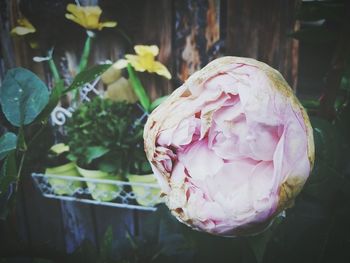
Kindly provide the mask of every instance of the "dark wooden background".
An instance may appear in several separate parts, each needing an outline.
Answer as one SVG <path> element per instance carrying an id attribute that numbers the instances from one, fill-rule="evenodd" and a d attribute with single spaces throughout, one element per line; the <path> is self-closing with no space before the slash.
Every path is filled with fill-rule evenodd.
<path id="1" fill-rule="evenodd" d="M 104 11 L 104 18 L 118 20 L 117 29 L 108 29 L 99 32 L 93 46 L 93 53 L 90 60 L 91 65 L 99 61 L 108 59 L 115 60 L 125 52 L 133 51 L 117 30 L 122 29 L 130 36 L 133 43 L 155 44 L 160 47 L 159 60 L 170 69 L 173 79 L 168 81 L 154 75 L 142 76 L 142 80 L 153 98 L 170 92 L 181 84 L 191 74 L 218 56 L 228 55 L 252 57 L 265 62 L 277 69 L 283 74 L 295 91 L 297 87 L 299 48 L 298 42 L 286 36 L 300 25 L 294 19 L 298 0 L 281 1 L 277 0 L 262 1 L 254 0 L 133 0 L 128 1 L 114 0 L 85 1 L 81 4 L 99 4 Z M 142 227 L 144 219 L 150 212 L 105 207 L 46 199 L 34 188 L 32 181 L 28 174 L 23 178 L 17 203 L 16 225 L 23 248 L 28 247 L 34 249 L 43 246 L 50 247 L 59 251 L 72 252 L 87 238 L 99 249 L 104 232 L 111 224 L 115 237 L 125 236 L 125 226 L 129 228 L 130 232 L 137 235 Z M 82 48 L 85 33 L 82 29 L 64 18 L 66 4 L 73 1 L 59 0 L 0 0 L 0 13 L 0 82 L 8 68 L 19 66 L 25 67 L 34 71 L 50 85 L 51 77 L 46 65 L 32 62 L 32 56 L 44 55 L 43 50 L 55 45 L 55 58 L 59 63 L 62 72 L 72 67 L 67 67 L 68 62 L 74 66 Z M 29 18 L 38 30 L 41 50 L 32 50 L 22 38 L 14 38 L 8 33 L 21 13 Z M 9 240 L 5 233 L 10 229 L 0 229 L 0 242 L 6 244 Z"/>

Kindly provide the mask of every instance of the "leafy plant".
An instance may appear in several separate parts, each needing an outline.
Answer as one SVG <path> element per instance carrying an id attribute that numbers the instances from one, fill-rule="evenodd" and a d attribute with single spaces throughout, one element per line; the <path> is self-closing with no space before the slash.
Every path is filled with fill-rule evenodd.
<path id="1" fill-rule="evenodd" d="M 96 169 L 112 173 L 124 174 L 129 171 L 130 164 L 133 160 L 134 150 L 135 146 L 142 140 L 143 124 L 137 121 L 139 110 L 135 105 L 124 102 L 115 102 L 107 99 L 103 99 L 96 97 L 89 103 L 82 105 L 74 112 L 72 117 L 67 124 L 67 143 L 70 148 L 69 158 L 85 168 Z"/>
<path id="2" fill-rule="evenodd" d="M 22 175 L 24 167 L 28 158 L 27 154 L 33 152 L 34 144 L 37 147 L 38 140 L 43 134 L 49 125 L 48 120 L 51 113 L 65 91 L 62 80 L 57 80 L 53 89 L 50 91 L 44 82 L 37 77 L 33 72 L 23 68 L 15 68 L 8 71 L 0 88 L 0 104 L 3 115 L 8 122 L 8 129 L 12 131 L 6 132 L 0 137 L 0 160 L 2 164 L 0 172 L 0 200 L 6 200 L 6 203 L 12 203 L 16 193 L 18 183 Z M 91 80 L 91 74 L 95 77 L 103 73 L 108 67 L 104 65 L 87 70 L 88 74 L 84 71 L 77 75 L 79 83 L 69 89 L 73 90 L 77 88 L 82 84 Z M 1 217 L 5 217 L 8 211 L 5 205 L 0 213 Z"/>

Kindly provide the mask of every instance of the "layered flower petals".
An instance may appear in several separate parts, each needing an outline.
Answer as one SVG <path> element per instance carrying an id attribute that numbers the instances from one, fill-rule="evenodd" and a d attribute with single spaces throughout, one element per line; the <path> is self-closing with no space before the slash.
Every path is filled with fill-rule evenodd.
<path id="1" fill-rule="evenodd" d="M 312 130 L 308 117 L 286 82 L 278 72 L 265 64 L 252 59 L 231 57 L 224 57 L 214 61 L 192 76 L 150 115 L 144 131 L 145 150 L 163 190 L 166 203 L 176 217 L 181 221 L 195 229 L 219 235 L 229 236 L 255 232 L 268 225 L 277 214 L 289 207 L 302 188 L 312 168 L 314 157 Z"/>

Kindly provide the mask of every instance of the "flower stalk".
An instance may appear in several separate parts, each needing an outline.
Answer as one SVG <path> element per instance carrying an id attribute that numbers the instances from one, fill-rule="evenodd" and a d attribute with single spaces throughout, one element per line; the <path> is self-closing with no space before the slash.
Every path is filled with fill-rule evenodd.
<path id="1" fill-rule="evenodd" d="M 91 38 L 90 34 L 87 34 L 87 37 L 85 42 L 84 47 L 81 58 L 78 69 L 78 73 L 82 72 L 87 66 L 89 57 L 90 56 L 91 48 L 92 36 Z"/>
<path id="2" fill-rule="evenodd" d="M 61 78 L 60 77 L 59 72 L 55 63 L 52 57 L 50 57 L 50 59 L 48 61 L 49 67 L 54 79 L 55 84 L 59 82 L 60 82 Z"/>
<path id="3" fill-rule="evenodd" d="M 141 83 L 140 79 L 137 76 L 133 68 L 129 63 L 127 66 L 127 69 L 132 86 L 136 94 L 139 99 L 144 111 L 148 113 L 151 105 L 150 99 L 142 84 Z"/>

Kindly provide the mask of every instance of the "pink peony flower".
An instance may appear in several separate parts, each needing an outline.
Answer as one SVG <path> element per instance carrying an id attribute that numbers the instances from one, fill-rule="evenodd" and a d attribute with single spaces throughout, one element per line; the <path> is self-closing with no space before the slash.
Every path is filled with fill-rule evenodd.
<path id="1" fill-rule="evenodd" d="M 196 229 L 219 235 L 233 236 L 254 233 L 266 227 L 276 215 L 293 204 L 294 199 L 301 190 L 312 168 L 314 159 L 314 146 L 312 129 L 307 114 L 280 73 L 267 65 L 253 59 L 233 57 L 223 57 L 212 62 L 193 75 L 150 115 L 144 131 L 145 147 L 147 156 L 160 185 L 167 205 L 174 215 L 182 222 Z"/>

